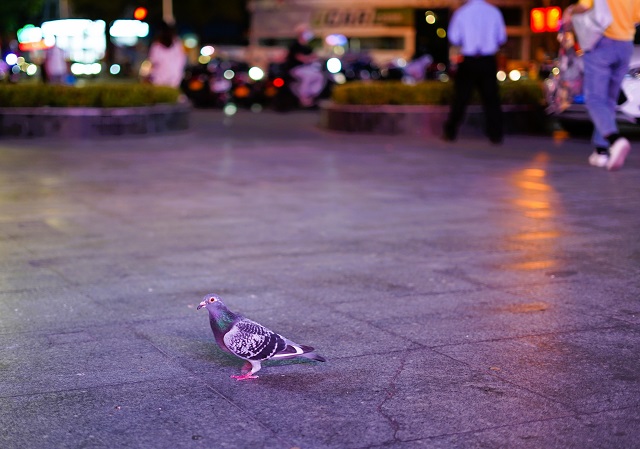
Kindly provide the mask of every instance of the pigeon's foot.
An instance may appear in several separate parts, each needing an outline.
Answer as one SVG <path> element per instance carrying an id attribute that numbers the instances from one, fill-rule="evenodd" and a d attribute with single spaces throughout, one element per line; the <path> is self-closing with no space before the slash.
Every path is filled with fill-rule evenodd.
<path id="1" fill-rule="evenodd" d="M 231 378 L 238 380 L 238 381 L 250 379 L 256 379 L 259 377 L 254 375 L 253 375 L 250 373 L 245 373 L 247 374 L 239 375 L 232 375 Z"/>
<path id="2" fill-rule="evenodd" d="M 252 371 L 253 366 L 250 362 L 246 362 L 241 369 L 241 372 L 243 375 Z"/>

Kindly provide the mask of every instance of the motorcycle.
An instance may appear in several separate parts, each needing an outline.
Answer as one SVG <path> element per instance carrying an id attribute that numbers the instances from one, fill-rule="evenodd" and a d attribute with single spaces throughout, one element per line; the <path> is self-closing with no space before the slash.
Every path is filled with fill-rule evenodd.
<path id="1" fill-rule="evenodd" d="M 181 84 L 181 89 L 196 107 L 223 107 L 232 101 L 240 106 L 249 106 L 254 103 L 255 89 L 253 82 L 248 75 L 249 67 L 246 63 L 240 61 L 213 59 L 207 64 L 200 64 L 188 68 Z"/>
<path id="2" fill-rule="evenodd" d="M 433 63 L 433 56 L 426 54 L 408 62 L 403 59 L 398 59 L 391 62 L 383 71 L 383 79 L 388 80 L 392 80 L 403 81 L 409 83 L 413 83 L 425 80 L 427 77 L 428 70 Z"/>
<path id="3" fill-rule="evenodd" d="M 181 83 L 181 89 L 189 99 L 195 107 L 205 108 L 206 107 L 222 107 L 230 100 L 231 81 L 225 78 L 218 61 L 213 61 L 212 63 L 204 65 L 200 64 L 188 67 L 185 71 L 185 75 Z"/>
<path id="4" fill-rule="evenodd" d="M 284 64 L 272 64 L 269 71 L 269 79 L 268 86 L 275 90 L 271 105 L 278 111 L 283 112 L 297 108 L 312 108 L 317 106 L 319 101 L 330 97 L 332 87 L 335 83 L 334 76 L 327 70 L 326 62 L 316 62 L 296 67 L 288 72 Z"/>

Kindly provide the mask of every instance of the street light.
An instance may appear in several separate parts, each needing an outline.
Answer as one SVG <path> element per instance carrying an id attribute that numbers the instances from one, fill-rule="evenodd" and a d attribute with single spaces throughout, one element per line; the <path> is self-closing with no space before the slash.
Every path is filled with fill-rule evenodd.
<path id="1" fill-rule="evenodd" d="M 148 12 L 146 8 L 144 7 L 137 7 L 134 11 L 133 15 L 134 19 L 141 21 L 143 21 L 147 16 Z"/>

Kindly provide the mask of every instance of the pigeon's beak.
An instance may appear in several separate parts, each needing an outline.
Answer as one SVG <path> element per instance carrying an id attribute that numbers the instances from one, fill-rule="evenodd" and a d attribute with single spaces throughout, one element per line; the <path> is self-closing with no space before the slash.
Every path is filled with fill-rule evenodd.
<path id="1" fill-rule="evenodd" d="M 206 306 L 206 301 L 203 301 L 198 305 L 197 310 L 199 310 L 204 307 Z"/>

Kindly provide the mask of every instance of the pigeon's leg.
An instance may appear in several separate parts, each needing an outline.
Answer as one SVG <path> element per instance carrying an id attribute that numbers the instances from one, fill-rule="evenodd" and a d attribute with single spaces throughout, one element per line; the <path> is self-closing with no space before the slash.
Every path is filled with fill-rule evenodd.
<path id="1" fill-rule="evenodd" d="M 241 369 L 241 373 L 244 374 L 245 374 L 251 371 L 253 367 L 253 366 L 250 361 L 246 361 L 242 367 Z"/>
<path id="2" fill-rule="evenodd" d="M 252 366 L 250 367 L 252 367 L 250 371 L 246 373 L 239 376 L 233 375 L 230 377 L 238 380 L 255 379 L 259 377 L 254 375 L 254 374 L 261 369 L 261 362 L 259 361 L 251 361 L 251 360 L 247 362 Z"/>

